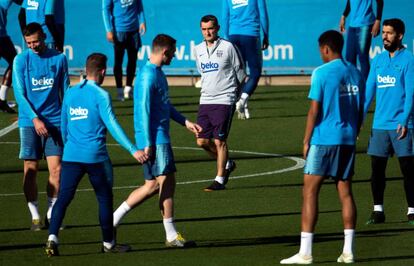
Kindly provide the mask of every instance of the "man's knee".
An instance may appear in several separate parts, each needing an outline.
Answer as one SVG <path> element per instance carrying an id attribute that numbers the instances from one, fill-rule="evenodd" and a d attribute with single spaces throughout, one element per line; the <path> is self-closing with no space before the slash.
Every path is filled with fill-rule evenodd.
<path id="1" fill-rule="evenodd" d="M 225 149 L 227 146 L 227 144 L 225 140 L 221 140 L 215 139 L 214 141 L 215 145 L 218 150 Z"/>
<path id="2" fill-rule="evenodd" d="M 152 195 L 157 192 L 158 192 L 159 188 L 159 183 L 155 180 L 146 180 L 143 187 L 144 187 L 145 190 L 147 195 Z"/>
<path id="3" fill-rule="evenodd" d="M 198 146 L 204 149 L 208 148 L 210 144 L 210 140 L 209 139 L 197 138 L 197 141 L 196 142 Z"/>

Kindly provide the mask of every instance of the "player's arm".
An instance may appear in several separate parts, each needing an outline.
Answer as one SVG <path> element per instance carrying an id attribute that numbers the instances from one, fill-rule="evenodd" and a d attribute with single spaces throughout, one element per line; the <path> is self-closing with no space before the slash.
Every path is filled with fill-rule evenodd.
<path id="1" fill-rule="evenodd" d="M 377 6 L 376 19 L 373 25 L 371 32 L 372 36 L 376 37 L 377 36 L 378 36 L 380 32 L 382 15 L 383 9 L 383 4 L 384 6 L 383 0 L 376 0 Z"/>
<path id="2" fill-rule="evenodd" d="M 269 21 L 267 9 L 265 0 L 260 0 L 258 1 L 258 5 L 260 16 L 260 23 L 263 33 L 262 50 L 266 50 L 268 48 L 269 44 Z"/>
<path id="3" fill-rule="evenodd" d="M 229 22 L 230 18 L 229 11 L 230 7 L 228 5 L 228 0 L 222 0 L 222 18 L 220 27 L 221 33 L 222 33 L 224 38 L 227 39 L 229 38 Z"/>
<path id="4" fill-rule="evenodd" d="M 22 36 L 24 31 L 24 30 L 26 26 L 26 9 L 22 6 L 20 9 L 18 16 L 19 25 L 21 30 Z"/>
<path id="5" fill-rule="evenodd" d="M 358 115 L 357 134 L 357 138 L 359 135 L 359 133 L 362 127 L 362 126 L 364 119 L 364 106 L 366 94 L 366 86 L 363 76 L 362 78 L 362 74 L 360 74 L 361 79 L 360 77 L 359 92 L 359 102 Z"/>
<path id="6" fill-rule="evenodd" d="M 368 77 L 366 83 L 365 89 L 364 110 L 364 120 L 367 113 L 374 98 L 375 97 L 377 84 L 376 83 L 376 75 L 375 71 L 376 67 L 376 57 L 372 62 Z"/>
<path id="7" fill-rule="evenodd" d="M 98 105 L 100 116 L 106 127 L 116 141 L 125 149 L 136 159 L 141 163 L 145 162 L 147 158 L 144 152 L 137 149 L 135 145 L 131 142 L 127 136 L 117 120 L 112 108 L 111 99 L 108 93 L 105 92 L 101 95 Z"/>
<path id="8" fill-rule="evenodd" d="M 63 53 L 62 56 L 62 77 L 60 87 L 60 94 L 63 99 L 65 92 L 66 94 L 67 89 L 69 89 L 70 85 L 70 79 L 69 75 L 68 64 L 66 56 Z"/>
<path id="9" fill-rule="evenodd" d="M 144 35 L 146 32 L 146 24 L 144 10 L 143 5 L 141 0 L 139 0 L 137 3 L 138 7 L 138 11 L 139 27 L 139 31 L 140 35 Z"/>
<path id="10" fill-rule="evenodd" d="M 23 2 L 23 0 L 13 0 L 11 1 L 20 6 L 21 6 Z"/>
<path id="11" fill-rule="evenodd" d="M 230 47 L 229 52 L 230 61 L 233 67 L 234 71 L 236 75 L 239 86 L 240 87 L 242 86 L 245 80 L 246 76 L 246 74 L 244 62 L 242 59 L 241 54 L 237 47 L 233 45 Z"/>
<path id="12" fill-rule="evenodd" d="M 64 99 L 62 104 L 61 115 L 61 123 L 60 127 L 63 143 L 64 144 L 66 143 L 67 139 L 67 121 L 68 123 L 67 116 L 67 107 L 65 99 Z"/>
<path id="13" fill-rule="evenodd" d="M 306 159 L 310 145 L 310 142 L 314 128 L 315 128 L 316 122 L 318 118 L 320 110 L 320 105 L 321 105 L 318 101 L 312 100 L 311 99 L 310 107 L 308 112 L 306 124 L 304 137 L 303 142 L 303 158 Z"/>
<path id="14" fill-rule="evenodd" d="M 414 85 L 414 60 L 412 60 L 408 63 L 407 67 L 404 72 L 404 80 L 405 88 L 404 86 L 405 93 L 404 110 L 402 115 L 402 119 L 399 122 L 399 123 L 397 130 L 398 135 L 399 133 L 399 138 L 397 139 L 403 139 L 406 135 L 407 133 L 408 121 L 413 112 Z"/>
<path id="15" fill-rule="evenodd" d="M 114 40 L 113 31 L 114 33 L 113 23 L 112 25 L 113 17 L 113 0 L 102 0 L 102 8 L 103 20 L 106 32 L 106 37 L 109 42 L 113 42 Z"/>
<path id="16" fill-rule="evenodd" d="M 200 126 L 197 124 L 192 122 L 184 117 L 181 113 L 176 110 L 174 106 L 170 103 L 170 118 L 181 125 L 186 127 L 188 130 L 192 132 L 197 136 L 202 130 L 201 126 Z"/>
<path id="17" fill-rule="evenodd" d="M 46 1 L 45 12 L 45 21 L 46 25 L 50 32 L 55 42 L 56 49 L 61 52 L 63 52 L 63 41 L 60 37 L 55 20 L 55 1 L 57 0 L 48 0 Z"/>
<path id="18" fill-rule="evenodd" d="M 349 15 L 351 9 L 350 4 L 350 0 L 347 0 L 347 3 L 344 10 L 342 15 L 340 19 L 339 28 L 340 28 L 340 32 L 345 32 L 346 17 Z"/>

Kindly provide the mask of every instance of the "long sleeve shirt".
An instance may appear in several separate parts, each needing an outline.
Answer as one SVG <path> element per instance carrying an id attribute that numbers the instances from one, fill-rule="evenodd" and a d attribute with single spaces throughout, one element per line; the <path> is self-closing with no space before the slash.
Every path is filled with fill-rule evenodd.
<path id="1" fill-rule="evenodd" d="M 47 48 L 43 53 L 39 54 L 34 53 L 31 49 L 27 49 L 15 57 L 13 65 L 13 87 L 16 100 L 19 107 L 18 118 L 18 123 L 20 127 L 34 127 L 32 120 L 37 117 L 41 119 L 47 126 L 60 126 L 61 103 L 64 93 L 70 85 L 67 60 L 65 55 L 58 52 L 56 50 Z"/>
<path id="2" fill-rule="evenodd" d="M 135 83 L 134 92 L 134 118 L 135 138 L 137 147 L 140 149 L 160 144 L 166 144 L 170 143 L 169 128 L 169 121 L 171 119 L 184 126 L 186 119 L 174 107 L 170 102 L 168 88 L 167 80 L 161 68 L 148 61 L 138 72 Z"/>
<path id="3" fill-rule="evenodd" d="M 143 7 L 141 0 L 102 0 L 102 8 L 104 25 L 107 32 L 129 32 L 138 30 L 140 24 L 145 23 L 145 19 Z"/>
<path id="4" fill-rule="evenodd" d="M 64 144 L 63 161 L 90 163 L 95 163 L 107 160 L 109 157 L 106 146 L 106 135 L 107 129 L 118 143 L 131 154 L 135 153 L 137 149 L 133 143 L 128 138 L 118 122 L 113 111 L 110 95 L 103 89 L 93 81 L 86 80 L 67 90 L 62 107 L 62 122 L 61 131 Z"/>

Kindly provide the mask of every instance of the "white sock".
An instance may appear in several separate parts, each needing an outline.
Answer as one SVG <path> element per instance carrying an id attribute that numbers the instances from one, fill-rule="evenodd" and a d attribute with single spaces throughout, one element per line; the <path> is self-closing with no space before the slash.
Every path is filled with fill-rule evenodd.
<path id="1" fill-rule="evenodd" d="M 299 254 L 307 256 L 311 256 L 312 254 L 312 253 L 313 233 L 305 232 L 301 232 L 301 237 Z"/>
<path id="2" fill-rule="evenodd" d="M 57 200 L 57 197 L 54 198 L 48 197 L 48 204 L 47 219 L 51 220 L 49 219 L 51 219 L 52 210 L 54 205 Z"/>
<path id="3" fill-rule="evenodd" d="M 414 214 L 414 208 L 412 207 L 408 207 L 408 210 L 407 215 L 412 214 Z"/>
<path id="4" fill-rule="evenodd" d="M 5 85 L 1 85 L 0 88 L 0 100 L 4 100 L 3 101 L 7 100 L 7 94 L 9 87 Z"/>
<path id="5" fill-rule="evenodd" d="M 224 184 L 224 177 L 220 176 L 216 176 L 215 181 L 216 181 L 221 184 Z"/>
<path id="6" fill-rule="evenodd" d="M 374 205 L 374 211 L 381 212 L 385 211 L 384 210 L 383 205 Z"/>
<path id="7" fill-rule="evenodd" d="M 243 92 L 240 97 L 239 103 L 240 102 L 243 106 L 245 105 L 247 100 L 248 100 L 249 96 L 248 94 Z"/>
<path id="8" fill-rule="evenodd" d="M 29 211 L 30 211 L 32 218 L 32 220 L 36 220 L 34 219 L 40 220 L 40 215 L 38 209 L 38 202 L 36 201 L 32 201 L 34 202 L 28 202 Z"/>
<path id="9" fill-rule="evenodd" d="M 57 245 L 58 243 L 58 237 L 56 235 L 52 234 L 51 233 L 48 237 L 48 241 L 52 241 L 56 243 Z"/>
<path id="10" fill-rule="evenodd" d="M 125 86 L 124 91 L 124 93 L 130 93 L 132 89 L 132 87 L 130 86 Z"/>
<path id="11" fill-rule="evenodd" d="M 355 234 L 355 230 L 353 229 L 344 229 L 344 240 L 343 253 L 346 254 L 353 254 L 353 245 Z"/>
<path id="12" fill-rule="evenodd" d="M 108 249 L 111 249 L 115 244 L 115 240 L 111 241 L 113 242 L 103 242 L 103 246 Z"/>
<path id="13" fill-rule="evenodd" d="M 174 222 L 172 216 L 171 218 L 163 219 L 163 223 L 166 233 L 166 238 L 168 242 L 172 241 L 177 238 L 178 234 L 176 230 Z"/>
<path id="14" fill-rule="evenodd" d="M 124 201 L 117 209 L 114 213 L 113 216 L 113 226 L 116 227 L 119 225 L 120 221 L 131 209 L 129 205 L 128 205 L 126 201 Z"/>

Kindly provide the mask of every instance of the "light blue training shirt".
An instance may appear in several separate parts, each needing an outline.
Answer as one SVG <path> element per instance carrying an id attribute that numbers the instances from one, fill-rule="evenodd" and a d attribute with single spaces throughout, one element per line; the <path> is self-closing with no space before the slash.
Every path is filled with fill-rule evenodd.
<path id="1" fill-rule="evenodd" d="M 182 125 L 185 125 L 186 118 L 179 113 L 170 103 L 167 80 L 161 68 L 148 61 L 145 65 L 141 67 L 137 74 L 134 90 L 134 116 L 135 136 L 136 144 L 139 149 L 160 144 L 166 144 L 170 143 L 169 129 L 170 125 L 169 124 L 170 118 Z"/>
<path id="2" fill-rule="evenodd" d="M 138 30 L 140 24 L 145 23 L 145 19 L 143 7 L 141 0 L 102 0 L 102 7 L 103 17 L 105 28 L 107 32 L 129 32 Z"/>
<path id="3" fill-rule="evenodd" d="M 61 129 L 64 146 L 64 150 L 62 160 L 70 162 L 95 163 L 101 162 L 110 159 L 106 147 L 106 132 L 108 130 L 117 142 L 125 149 L 132 154 L 136 152 L 137 148 L 132 144 L 119 124 L 114 114 L 109 93 L 96 84 L 95 81 L 84 80 L 67 91 L 62 106 Z"/>
<path id="4" fill-rule="evenodd" d="M 349 16 L 349 26 L 354 27 L 360 27 L 370 25 L 374 23 L 376 18 L 376 17 L 373 10 L 373 0 L 349 0 L 350 2 L 350 6 L 351 8 Z"/>
<path id="5" fill-rule="evenodd" d="M 335 59 L 315 69 L 312 74 L 311 82 L 311 86 L 309 94 L 309 99 L 319 102 L 321 107 L 319 116 L 316 122 L 311 139 L 311 145 L 354 145 L 357 136 L 359 121 L 361 117 L 364 100 L 365 85 L 361 73 L 351 64 L 341 59 Z"/>
<path id="6" fill-rule="evenodd" d="M 367 94 L 364 109 L 365 114 L 366 114 L 375 95 L 376 102 L 373 125 L 373 129 L 392 130 L 396 130 L 398 125 L 405 126 L 409 128 L 413 128 L 413 110 L 414 84 L 414 58 L 413 53 L 403 48 L 395 52 L 394 57 L 391 58 L 389 52 L 385 51 L 375 57 L 371 64 L 369 75 L 367 81 Z"/>
<path id="7" fill-rule="evenodd" d="M 46 10 L 52 10 L 54 9 L 50 6 L 54 4 L 52 0 L 24 0 L 22 4 L 22 8 L 25 8 L 26 12 L 26 25 L 35 22 L 41 25 L 43 30 L 46 35 L 46 39 L 45 41 L 47 44 L 52 43 L 54 43 L 54 39 L 46 24 L 46 15 L 53 15 L 51 14 L 46 13 Z"/>
<path id="8" fill-rule="evenodd" d="M 227 40 L 229 35 L 243 35 L 260 37 L 260 29 L 262 29 L 264 37 L 268 37 L 269 31 L 269 22 L 266 4 L 265 0 L 222 0 L 222 21 L 218 23 L 221 25 L 221 32 Z"/>
<path id="9" fill-rule="evenodd" d="M 38 116 L 47 126 L 60 126 L 61 104 L 64 93 L 68 88 L 70 84 L 67 60 L 65 55 L 53 49 L 46 48 L 44 52 L 40 54 L 34 53 L 31 49 L 27 49 L 15 57 L 13 64 L 13 84 L 14 94 L 19 108 L 18 113 L 18 121 L 19 127 L 34 127 L 32 120 Z"/>

